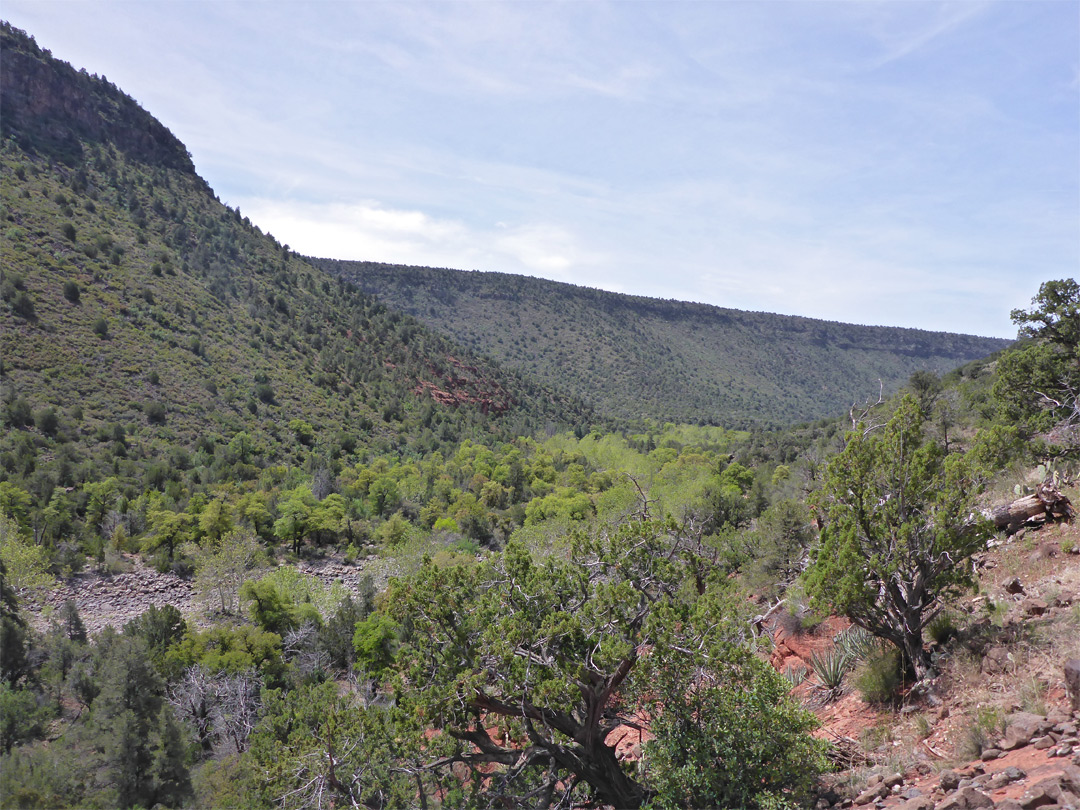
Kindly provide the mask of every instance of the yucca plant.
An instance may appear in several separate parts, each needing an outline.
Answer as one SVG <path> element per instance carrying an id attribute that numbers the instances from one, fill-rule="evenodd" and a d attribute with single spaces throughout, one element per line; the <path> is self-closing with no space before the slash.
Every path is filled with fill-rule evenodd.
<path id="1" fill-rule="evenodd" d="M 840 647 L 835 647 L 828 651 L 812 655 L 810 665 L 826 693 L 827 699 L 831 699 L 839 695 L 843 684 L 844 678 L 851 666 L 851 660 L 846 652 Z"/>
<path id="2" fill-rule="evenodd" d="M 842 651 L 848 657 L 850 666 L 872 654 L 881 646 L 881 641 L 866 629 L 853 625 L 838 633 L 834 638 L 834 646 Z"/>
<path id="3" fill-rule="evenodd" d="M 806 667 L 802 666 L 796 667 L 789 664 L 784 670 L 782 674 L 784 678 L 788 681 L 792 689 L 798 686 L 805 681 L 808 675 L 808 671 Z"/>

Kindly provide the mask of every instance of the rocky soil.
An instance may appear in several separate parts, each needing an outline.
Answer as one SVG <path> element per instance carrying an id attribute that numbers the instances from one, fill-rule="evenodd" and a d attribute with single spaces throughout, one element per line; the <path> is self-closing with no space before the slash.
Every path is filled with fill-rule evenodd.
<path id="1" fill-rule="evenodd" d="M 31 623 L 40 630 L 45 628 L 52 613 L 69 599 L 74 602 L 89 633 L 94 634 L 109 626 L 119 629 L 151 607 L 175 606 L 190 622 L 199 627 L 209 626 L 210 622 L 203 603 L 190 581 L 172 573 L 160 573 L 144 564 L 137 556 L 124 556 L 122 564 L 125 570 L 120 573 L 89 571 L 74 575 L 46 593 L 43 599 L 26 603 L 26 613 Z M 352 593 L 357 593 L 365 572 L 363 565 L 348 565 L 336 560 L 301 561 L 296 567 L 302 573 L 313 575 L 327 584 L 340 583 Z"/>
<path id="2" fill-rule="evenodd" d="M 908 692 L 898 707 L 870 706 L 850 688 L 837 700 L 815 708 L 822 722 L 821 734 L 835 742 L 852 757 L 852 766 L 830 778 L 831 785 L 818 802 L 818 808 L 902 808 L 906 810 L 965 810 L 969 808 L 1080 810 L 1080 712 L 1073 712 L 1064 682 L 1064 661 L 1080 657 L 1080 528 L 1063 524 L 1016 535 L 975 559 L 980 585 L 978 592 L 963 599 L 953 608 L 958 637 L 933 647 L 941 674 L 924 693 Z M 808 634 L 777 627 L 773 661 L 780 667 L 809 664 L 812 654 L 828 648 L 838 626 L 828 623 Z M 812 704 L 820 690 L 812 676 L 796 690 Z"/>

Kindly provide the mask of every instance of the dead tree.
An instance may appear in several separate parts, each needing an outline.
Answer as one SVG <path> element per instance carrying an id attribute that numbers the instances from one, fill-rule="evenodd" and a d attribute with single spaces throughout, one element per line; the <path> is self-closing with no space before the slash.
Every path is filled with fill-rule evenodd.
<path id="1" fill-rule="evenodd" d="M 1059 490 L 1050 483 L 1043 483 L 1038 486 L 1035 493 L 1021 498 L 992 510 L 991 517 L 998 530 L 1005 530 L 1007 534 L 1012 534 L 1028 523 L 1042 523 L 1058 520 L 1071 521 L 1074 511 L 1068 498 L 1061 494 Z"/>

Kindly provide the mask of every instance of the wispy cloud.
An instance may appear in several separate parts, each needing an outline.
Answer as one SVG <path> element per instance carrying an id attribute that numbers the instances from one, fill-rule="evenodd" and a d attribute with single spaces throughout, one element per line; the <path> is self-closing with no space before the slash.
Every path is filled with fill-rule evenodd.
<path id="1" fill-rule="evenodd" d="M 297 203 L 257 198 L 240 200 L 242 210 L 265 230 L 279 236 L 286 234 L 291 248 L 304 254 L 330 258 L 490 270 L 572 280 L 607 261 L 607 257 L 584 248 L 575 235 L 563 227 L 548 223 L 507 224 L 499 222 L 480 229 L 458 220 L 442 219 L 417 210 L 392 209 L 371 200 L 350 204 Z"/>
<path id="2" fill-rule="evenodd" d="M 536 274 L 608 289 L 812 316 L 1009 335 L 1008 310 L 1026 304 L 1042 279 L 1074 274 L 1080 266 L 1080 5 L 1060 2 L 616 3 L 369 2 L 248 4 L 72 3 L 6 0 L 5 15 L 59 55 L 121 84 L 177 133 L 219 195 L 293 247 L 311 254 Z"/>

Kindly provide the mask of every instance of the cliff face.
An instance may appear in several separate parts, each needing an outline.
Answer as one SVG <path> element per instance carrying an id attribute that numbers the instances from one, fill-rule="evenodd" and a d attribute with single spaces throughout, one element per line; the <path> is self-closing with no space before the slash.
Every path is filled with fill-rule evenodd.
<path id="1" fill-rule="evenodd" d="M 106 80 L 75 69 L 68 63 L 55 60 L 24 32 L 3 21 L 0 25 L 0 136 L 16 140 L 23 149 L 73 165 L 83 158 L 84 143 L 111 144 L 130 158 L 146 164 L 195 173 L 190 154 L 179 140 L 135 101 Z"/>

